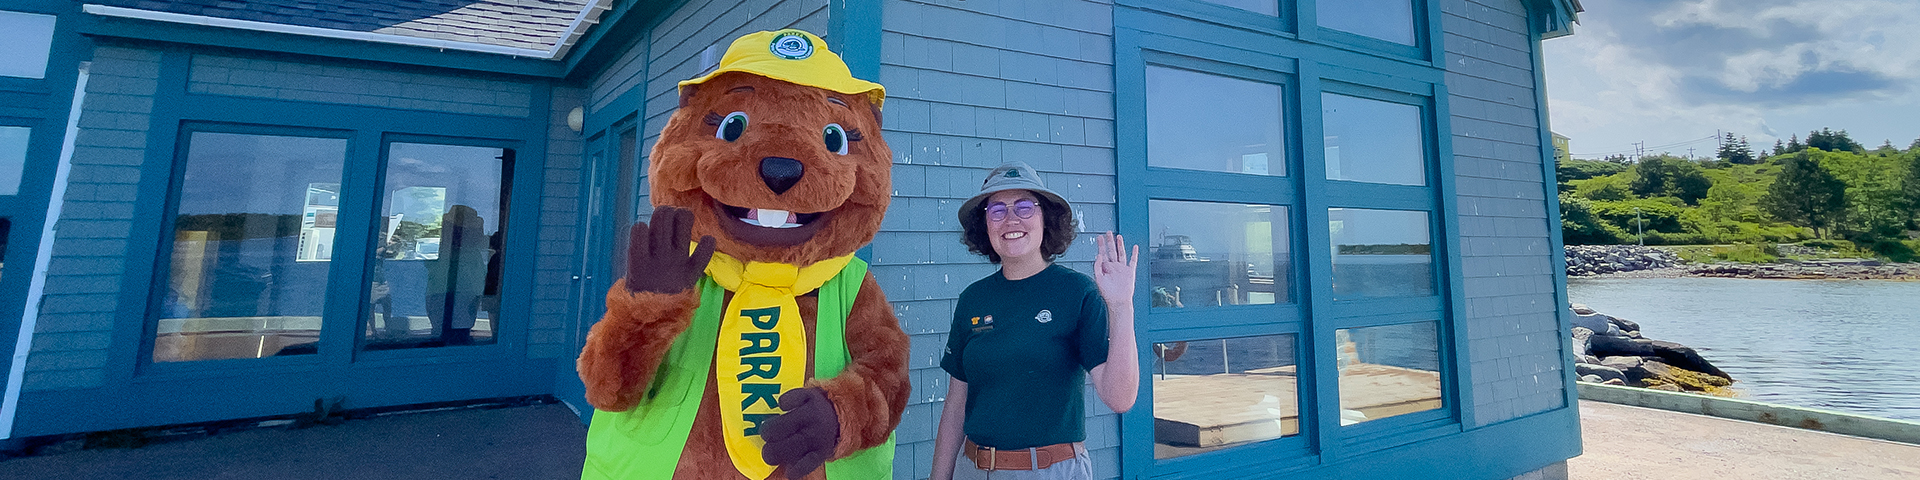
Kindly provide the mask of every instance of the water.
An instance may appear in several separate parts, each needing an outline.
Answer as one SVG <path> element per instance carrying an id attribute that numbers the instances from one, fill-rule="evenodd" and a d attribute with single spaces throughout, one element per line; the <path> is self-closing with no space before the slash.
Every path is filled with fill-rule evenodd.
<path id="1" fill-rule="evenodd" d="M 1623 278 L 1586 279 L 1569 279 L 1569 297 L 1600 312 L 1637 322 L 1647 338 L 1677 342 L 1692 347 L 1736 379 L 1734 386 L 1744 399 L 1906 420 L 1920 420 L 1920 328 L 1920 282 L 1726 279 L 1720 278 L 1629 279 Z"/>

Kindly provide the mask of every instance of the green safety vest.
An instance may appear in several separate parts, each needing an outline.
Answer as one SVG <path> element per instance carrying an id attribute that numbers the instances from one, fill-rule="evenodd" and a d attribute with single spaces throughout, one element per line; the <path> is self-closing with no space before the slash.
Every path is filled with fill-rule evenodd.
<path id="1" fill-rule="evenodd" d="M 689 328 L 675 341 L 659 369 L 648 396 L 632 410 L 621 412 L 595 410 L 589 430 L 582 479 L 664 479 L 672 477 L 689 436 L 713 362 L 726 291 L 705 275 L 698 283 L 700 302 Z M 839 374 L 851 360 L 845 344 L 845 322 L 866 275 L 867 263 L 854 257 L 841 272 L 819 288 L 813 359 L 816 378 L 830 378 Z M 892 435 L 882 444 L 858 452 L 846 458 L 826 463 L 825 468 L 829 480 L 891 479 L 895 441 Z"/>

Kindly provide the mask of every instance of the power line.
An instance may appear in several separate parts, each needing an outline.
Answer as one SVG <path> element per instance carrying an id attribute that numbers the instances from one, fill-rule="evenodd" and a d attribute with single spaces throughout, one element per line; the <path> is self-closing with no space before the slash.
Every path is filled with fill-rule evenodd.
<path id="1" fill-rule="evenodd" d="M 1585 156 L 1589 157 L 1622 154 L 1630 154 L 1641 153 L 1647 151 L 1655 151 L 1689 145 L 1715 139 L 1719 135 L 1713 135 L 1669 144 L 1650 146 L 1639 146 L 1645 142 L 1636 142 L 1634 148 L 1613 151 L 1599 152 L 1573 153 L 1569 155 L 1576 156 Z"/>

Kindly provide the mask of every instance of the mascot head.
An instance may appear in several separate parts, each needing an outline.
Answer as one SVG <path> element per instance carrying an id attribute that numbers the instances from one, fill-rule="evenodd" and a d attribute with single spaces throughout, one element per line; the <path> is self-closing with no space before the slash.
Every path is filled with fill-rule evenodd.
<path id="1" fill-rule="evenodd" d="M 792 29 L 750 34 L 733 41 L 714 72 L 679 84 L 680 102 L 654 149 L 649 174 L 653 204 L 686 208 L 694 212 L 693 238 L 709 235 L 717 240 L 717 250 L 744 261 L 807 265 L 824 259 L 850 254 L 873 239 L 890 201 L 891 152 L 880 134 L 880 112 L 885 90 L 878 84 L 853 78 L 847 66 L 814 34 Z"/>

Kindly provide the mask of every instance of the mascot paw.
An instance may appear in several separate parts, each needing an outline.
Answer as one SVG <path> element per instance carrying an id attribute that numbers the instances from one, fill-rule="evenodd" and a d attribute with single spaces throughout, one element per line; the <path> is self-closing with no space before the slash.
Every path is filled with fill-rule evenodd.
<path id="1" fill-rule="evenodd" d="M 654 224 L 650 229 L 646 222 L 635 222 L 630 229 L 625 285 L 629 291 L 674 294 L 692 288 L 703 273 L 715 249 L 715 240 L 710 236 L 704 236 L 690 256 L 688 246 L 694 221 L 692 212 L 684 208 L 672 206 L 662 206 L 653 214 Z"/>
<path id="2" fill-rule="evenodd" d="M 763 421 L 761 435 L 764 441 L 763 458 L 768 464 L 785 466 L 788 479 L 798 479 L 821 467 L 833 453 L 839 442 L 839 420 L 833 404 L 820 388 L 799 388 L 783 394 L 777 401 L 785 413 Z"/>

